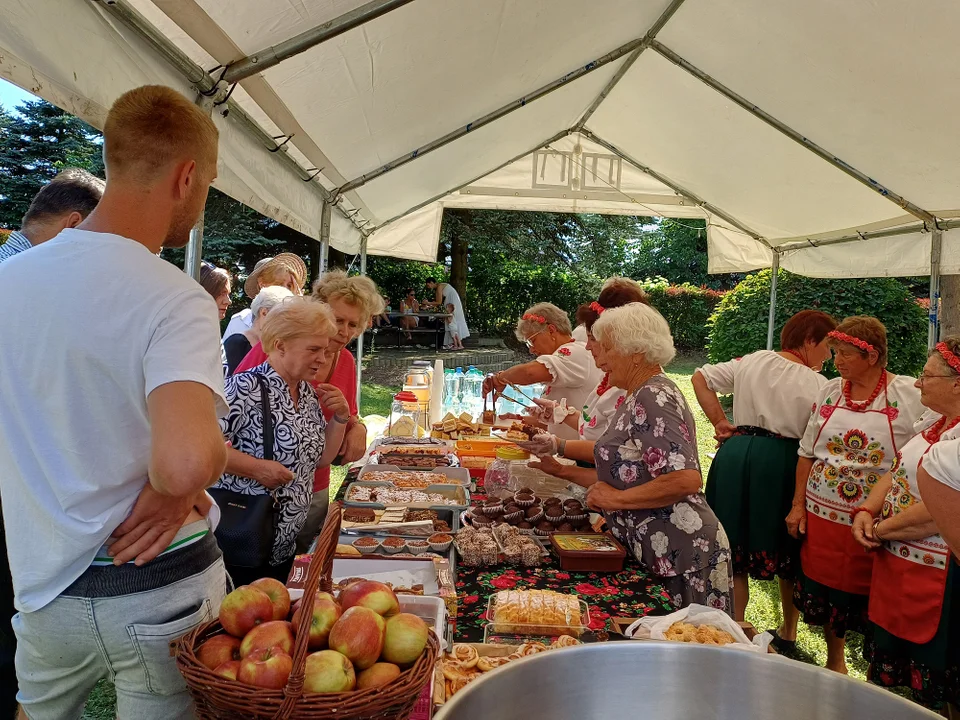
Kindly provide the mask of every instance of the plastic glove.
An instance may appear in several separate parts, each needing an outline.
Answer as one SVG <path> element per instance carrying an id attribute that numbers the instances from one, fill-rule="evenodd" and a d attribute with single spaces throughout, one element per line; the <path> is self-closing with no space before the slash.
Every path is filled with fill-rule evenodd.
<path id="1" fill-rule="evenodd" d="M 528 406 L 527 411 L 531 417 L 545 423 L 553 422 L 554 412 L 557 403 L 551 400 L 539 398 L 532 398 L 534 405 Z"/>
<path id="2" fill-rule="evenodd" d="M 558 402 L 547 400 L 540 398 L 534 398 L 533 401 L 540 409 L 541 420 L 547 423 L 561 424 L 570 415 L 575 415 L 579 412 L 577 409 L 567 406 L 565 397 Z"/>
<path id="3" fill-rule="evenodd" d="M 538 457 L 551 456 L 556 455 L 558 448 L 558 443 L 557 439 L 554 435 L 547 433 L 539 433 L 528 441 L 515 441 L 515 444 L 534 455 Z"/>

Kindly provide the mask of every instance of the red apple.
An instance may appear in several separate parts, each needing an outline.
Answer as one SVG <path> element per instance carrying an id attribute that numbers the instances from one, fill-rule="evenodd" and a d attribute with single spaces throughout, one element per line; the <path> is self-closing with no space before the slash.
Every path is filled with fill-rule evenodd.
<path id="1" fill-rule="evenodd" d="M 385 618 L 399 613 L 399 603 L 395 594 L 389 586 L 379 582 L 362 580 L 349 585 L 340 592 L 340 605 L 344 611 L 354 606 L 367 607 Z"/>
<path id="2" fill-rule="evenodd" d="M 267 577 L 259 579 L 250 584 L 252 587 L 256 587 L 266 593 L 270 599 L 274 609 L 273 618 L 274 621 L 286 620 L 289 614 L 291 602 L 289 592 L 285 585 L 277 579 Z"/>
<path id="3" fill-rule="evenodd" d="M 360 690 L 372 688 L 387 684 L 397 678 L 401 674 L 401 670 L 396 664 L 378 662 L 362 672 L 357 676 L 356 689 Z"/>
<path id="4" fill-rule="evenodd" d="M 312 651 L 326 649 L 328 641 L 328 637 L 333 626 L 341 616 L 341 610 L 328 593 L 317 593 L 314 604 L 311 622 L 309 628 L 308 648 Z M 293 622 L 294 628 L 299 627 L 300 606 L 294 611 Z"/>
<path id="5" fill-rule="evenodd" d="M 293 667 L 293 658 L 279 647 L 257 650 L 241 660 L 237 678 L 241 682 L 250 685 L 271 689 L 282 689 L 286 684 Z"/>
<path id="6" fill-rule="evenodd" d="M 225 662 L 215 668 L 214 673 L 219 676 L 235 681 L 238 679 L 238 675 L 241 663 L 239 660 L 230 660 L 232 661 Z"/>
<path id="7" fill-rule="evenodd" d="M 257 625 L 273 620 L 273 606 L 268 595 L 260 589 L 247 585 L 236 589 L 225 597 L 221 604 L 219 612 L 219 619 L 221 624 L 227 632 L 235 637 L 242 638 Z"/>
<path id="8" fill-rule="evenodd" d="M 358 670 L 363 670 L 376 663 L 382 653 L 385 631 L 385 623 L 382 617 L 372 610 L 364 607 L 351 607 L 345 611 L 330 631 L 328 642 L 330 648 L 346 656 Z"/>
<path id="9" fill-rule="evenodd" d="M 217 635 L 203 643 L 197 650 L 197 658 L 203 665 L 212 670 L 229 661 L 236 661 L 240 659 L 241 640 L 230 635 Z"/>
<path id="10" fill-rule="evenodd" d="M 353 666 L 349 660 L 341 654 L 332 650 L 324 650 L 307 655 L 304 673 L 304 692 L 309 693 L 330 693 L 347 692 L 353 690 L 356 684 L 356 678 Z"/>
<path id="11" fill-rule="evenodd" d="M 276 647 L 279 647 L 288 654 L 292 655 L 294 644 L 294 629 L 291 623 L 284 621 L 269 621 L 255 627 L 243 638 L 240 648 L 240 657 L 245 659 L 252 651 Z"/>
<path id="12" fill-rule="evenodd" d="M 317 592 L 316 595 L 317 598 L 324 598 L 328 599 L 333 602 L 339 606 L 339 602 L 337 600 L 332 594 L 325 592 Z M 302 597 L 294 602 L 291 609 L 292 613 L 296 613 L 303 601 Z"/>
<path id="13" fill-rule="evenodd" d="M 412 664 L 418 659 L 425 649 L 428 639 L 428 629 L 426 623 L 414 614 L 402 613 L 388 619 L 385 624 L 385 633 L 382 657 L 384 661 L 403 666 Z"/>

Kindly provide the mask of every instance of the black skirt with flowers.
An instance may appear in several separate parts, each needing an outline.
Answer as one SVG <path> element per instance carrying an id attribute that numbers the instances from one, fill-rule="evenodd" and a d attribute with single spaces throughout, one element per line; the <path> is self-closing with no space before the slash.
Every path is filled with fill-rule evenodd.
<path id="1" fill-rule="evenodd" d="M 869 599 L 867 595 L 859 595 L 828 587 L 805 576 L 798 563 L 794 593 L 794 604 L 801 613 L 806 624 L 814 626 L 831 625 L 833 632 L 839 636 L 843 636 L 848 631 L 864 633 L 871 627 L 867 616 Z"/>
<path id="2" fill-rule="evenodd" d="M 707 500 L 729 537 L 733 560 L 733 572 L 768 581 L 776 576 L 793 581 L 799 564 L 799 542 L 787 533 L 785 518 L 789 514 L 794 493 L 799 441 L 771 435 L 749 428 L 725 441 L 721 446 L 710 468 L 705 494 Z"/>

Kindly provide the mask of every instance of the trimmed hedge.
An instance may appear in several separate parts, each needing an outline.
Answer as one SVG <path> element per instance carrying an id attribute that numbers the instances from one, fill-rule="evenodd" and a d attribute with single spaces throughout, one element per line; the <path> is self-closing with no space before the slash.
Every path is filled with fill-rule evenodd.
<path id="1" fill-rule="evenodd" d="M 841 279 L 808 278 L 780 270 L 778 277 L 778 294 L 775 321 L 775 348 L 779 348 L 779 333 L 786 321 L 795 313 L 805 309 L 815 309 L 829 313 L 839 320 L 852 315 L 871 315 L 885 324 L 888 333 L 889 369 L 894 373 L 917 376 L 926 361 L 927 329 L 927 312 L 910 294 L 905 285 L 893 278 Z M 771 270 L 766 270 L 748 276 L 733 290 L 725 294 L 709 321 L 709 357 L 711 362 L 722 362 L 766 347 L 771 277 Z"/>
<path id="2" fill-rule="evenodd" d="M 650 297 L 651 304 L 663 315 L 670 325 L 676 347 L 683 351 L 702 351 L 707 344 L 708 336 L 708 321 L 726 293 L 703 287 L 699 287 L 686 283 L 679 285 L 672 285 L 663 277 L 645 279 L 641 284 Z"/>

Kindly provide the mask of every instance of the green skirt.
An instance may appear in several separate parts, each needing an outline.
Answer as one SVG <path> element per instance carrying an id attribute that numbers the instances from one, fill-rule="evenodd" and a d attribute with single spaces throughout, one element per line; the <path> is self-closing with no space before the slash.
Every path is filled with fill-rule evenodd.
<path id="1" fill-rule="evenodd" d="M 864 641 L 864 658 L 870 663 L 868 678 L 872 683 L 887 687 L 906 687 L 911 689 L 915 701 L 938 711 L 945 701 L 960 705 L 960 568 L 950 561 L 942 611 L 936 635 L 930 642 L 922 644 L 912 643 L 895 636 L 872 623 Z"/>
<path id="2" fill-rule="evenodd" d="M 794 494 L 799 440 L 748 435 L 735 435 L 722 444 L 710 468 L 706 489 L 706 499 L 720 521 L 729 538 L 733 559 L 734 574 L 748 574 L 755 579 L 768 580 L 776 576 L 793 581 L 799 562 L 799 542 L 787 534 L 785 520 L 790 511 Z"/>

